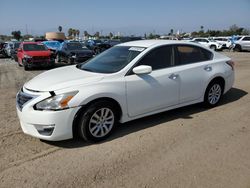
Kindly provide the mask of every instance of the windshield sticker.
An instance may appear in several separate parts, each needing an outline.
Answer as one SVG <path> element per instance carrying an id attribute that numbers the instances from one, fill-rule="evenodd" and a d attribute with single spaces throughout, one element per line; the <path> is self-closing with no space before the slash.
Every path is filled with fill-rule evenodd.
<path id="1" fill-rule="evenodd" d="M 128 49 L 131 51 L 137 51 L 141 52 L 146 48 L 138 47 L 132 47 Z"/>

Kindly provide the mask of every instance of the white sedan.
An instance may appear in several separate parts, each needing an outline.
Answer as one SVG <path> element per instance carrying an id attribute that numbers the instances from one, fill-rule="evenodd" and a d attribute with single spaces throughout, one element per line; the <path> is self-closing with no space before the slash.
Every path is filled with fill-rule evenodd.
<path id="1" fill-rule="evenodd" d="M 144 40 L 120 44 L 102 53 L 90 60 L 85 64 L 80 64 L 59 68 L 45 72 L 37 76 L 25 84 L 17 95 L 17 111 L 23 132 L 30 135 L 41 139 L 54 141 L 68 139 L 72 138 L 74 134 L 78 134 L 87 141 L 99 141 L 104 139 L 111 134 L 118 122 L 122 123 L 139 118 L 172 109 L 196 103 L 204 102 L 208 106 L 213 107 L 217 105 L 222 97 L 232 86 L 234 82 L 234 62 L 229 58 L 223 55 L 191 42 L 156 40 Z"/>

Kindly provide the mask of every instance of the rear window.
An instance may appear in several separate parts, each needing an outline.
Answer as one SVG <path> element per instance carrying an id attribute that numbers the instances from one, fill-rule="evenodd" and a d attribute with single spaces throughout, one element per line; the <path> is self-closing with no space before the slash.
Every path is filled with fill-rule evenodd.
<path id="1" fill-rule="evenodd" d="M 209 51 L 199 47 L 188 45 L 180 45 L 176 46 L 176 48 L 177 52 L 176 65 L 184 65 L 192 63 L 201 62 L 211 60 L 213 56 L 212 52 Z"/>

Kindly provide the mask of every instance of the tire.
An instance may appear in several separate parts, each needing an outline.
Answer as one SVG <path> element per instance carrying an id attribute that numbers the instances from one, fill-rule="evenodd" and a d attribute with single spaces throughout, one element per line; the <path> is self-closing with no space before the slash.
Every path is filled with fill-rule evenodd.
<path id="1" fill-rule="evenodd" d="M 118 117 L 116 108 L 115 107 L 111 102 L 105 101 L 99 101 L 92 104 L 84 111 L 80 114 L 80 116 L 78 124 L 78 128 L 79 136 L 88 142 L 98 142 L 103 140 L 107 138 L 113 131 L 117 123 L 117 117 Z"/>
<path id="2" fill-rule="evenodd" d="M 23 61 L 22 62 L 23 66 L 25 71 L 27 71 L 31 69 L 29 65 Z"/>
<path id="3" fill-rule="evenodd" d="M 68 56 L 67 63 L 71 65 L 75 64 L 73 59 L 73 61 L 72 61 Z"/>
<path id="4" fill-rule="evenodd" d="M 216 51 L 216 46 L 215 45 L 211 45 L 210 48 L 211 49 L 215 51 Z"/>
<path id="5" fill-rule="evenodd" d="M 204 99 L 204 103 L 206 107 L 211 107 L 209 108 L 217 106 L 221 99 L 223 94 L 224 89 L 223 84 L 219 81 L 214 81 L 210 83 L 207 88 L 205 94 Z"/>
<path id="6" fill-rule="evenodd" d="M 61 61 L 60 55 L 58 54 L 56 54 L 56 60 L 55 58 L 56 63 L 60 63 Z"/>
<path id="7" fill-rule="evenodd" d="M 241 52 L 241 46 L 240 45 L 236 45 L 233 50 L 236 52 Z"/>

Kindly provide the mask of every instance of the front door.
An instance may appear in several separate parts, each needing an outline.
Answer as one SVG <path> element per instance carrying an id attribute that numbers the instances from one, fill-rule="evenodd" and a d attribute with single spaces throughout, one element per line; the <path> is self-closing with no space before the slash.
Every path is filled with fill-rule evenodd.
<path id="1" fill-rule="evenodd" d="M 132 117 L 148 113 L 162 109 L 171 106 L 178 104 L 179 96 L 179 91 L 180 81 L 178 75 L 175 75 L 175 69 L 172 65 L 173 57 L 173 48 L 170 46 L 164 46 L 152 50 L 145 55 L 139 62 L 136 66 L 143 65 L 148 65 L 152 67 L 152 72 L 149 74 L 145 74 L 137 75 L 131 72 L 132 73 L 125 77 L 126 85 L 126 90 L 128 114 Z"/>

